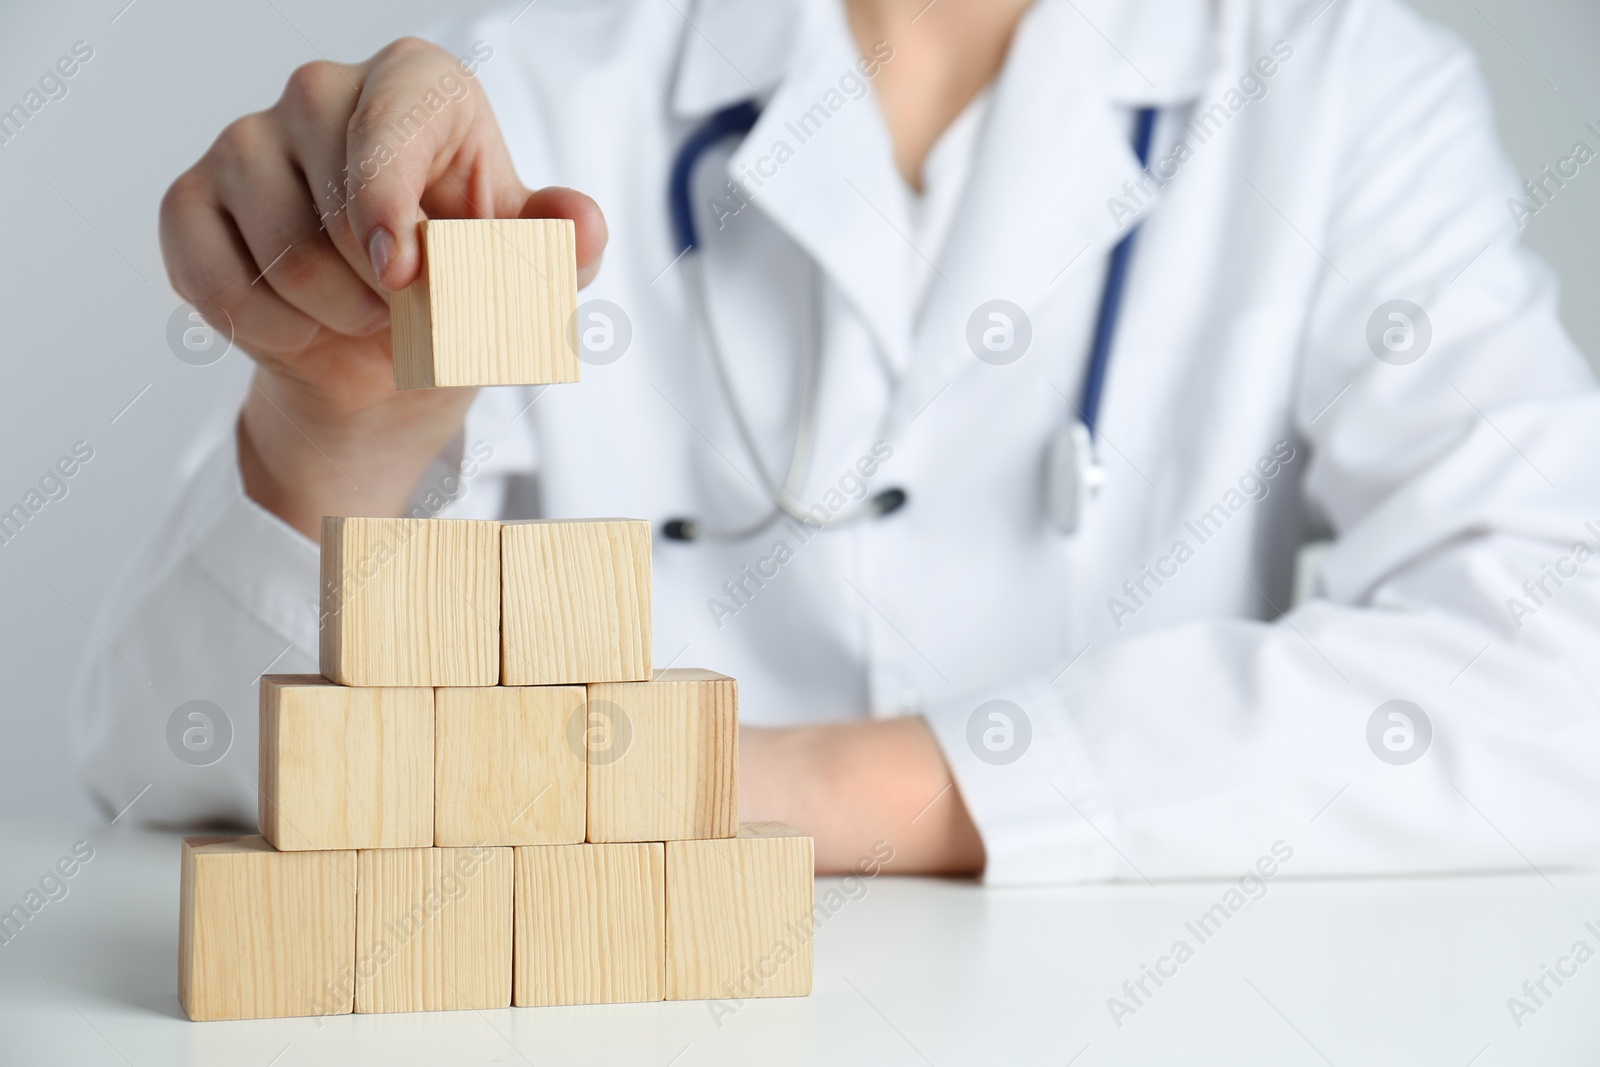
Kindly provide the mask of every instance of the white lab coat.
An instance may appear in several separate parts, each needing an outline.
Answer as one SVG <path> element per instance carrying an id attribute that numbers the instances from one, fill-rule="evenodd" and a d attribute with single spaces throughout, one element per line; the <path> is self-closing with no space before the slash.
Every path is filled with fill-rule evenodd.
<path id="1" fill-rule="evenodd" d="M 696 195 L 716 326 L 771 469 L 787 463 L 813 263 L 822 282 L 823 365 L 819 440 L 803 499 L 836 510 L 862 457 L 887 450 L 866 491 L 904 486 L 910 503 L 890 518 L 804 537 L 782 527 L 733 545 L 654 542 L 656 665 L 705 665 L 739 678 L 743 720 L 761 725 L 921 713 L 933 727 L 984 839 L 991 883 L 1237 875 L 1280 840 L 1294 851 L 1285 874 L 1553 868 L 1600 860 L 1599 561 L 1576 562 L 1576 542 L 1600 549 L 1600 396 L 1557 318 L 1554 277 L 1519 244 L 1507 200 L 1523 195 L 1496 142 L 1486 91 L 1467 48 L 1393 1 L 1039 0 L 1023 19 L 976 135 L 969 175 L 941 248 L 912 248 L 919 230 L 874 103 L 839 90 L 858 60 L 837 0 L 549 1 L 454 26 L 440 39 L 460 55 L 481 39 L 494 50 L 478 72 L 526 184 L 569 184 L 597 198 L 612 232 L 601 277 L 581 298 L 614 302 L 632 324 L 628 351 L 571 386 L 483 391 L 451 456 L 466 460 L 460 478 L 430 474 L 417 495 L 438 516 L 687 516 L 736 525 L 767 508 L 699 342 L 665 208 L 668 169 L 682 138 L 715 108 L 755 95 L 768 100 L 758 127 L 703 166 Z M 141 818 L 255 817 L 257 673 L 316 669 L 316 547 L 244 498 L 231 437 L 222 439 L 111 600 L 91 645 L 73 705 L 88 786 L 114 810 L 150 782 Z M 1101 417 L 1108 481 L 1074 539 L 1052 529 L 1043 502 L 1044 458 L 1079 391 L 1094 308 L 1128 208 L 1142 221 Z M 221 704 L 235 725 L 229 757 L 200 769 L 174 759 L 163 734 L 171 710 L 195 697 Z M 1412 700 L 1432 722 L 1431 748 L 1409 766 L 1384 763 L 1368 744 L 1368 717 L 1390 699 Z M 973 310 L 995 298 L 1026 309 L 1032 345 L 1008 366 L 979 361 L 966 339 Z M 1426 309 L 1432 344 L 1406 366 L 1378 360 L 1366 339 L 1373 310 L 1399 298 Z M 1014 763 L 987 763 L 968 737 L 975 708 L 1001 698 L 1021 708 L 1031 740 Z M 1155 160 L 1191 149 L 1143 192 L 1129 140 L 1133 108 L 1159 105 Z M 1315 597 L 1287 614 L 1296 546 L 1319 534 L 1335 539 L 1316 572 Z M 1548 565 L 1572 574 L 1537 598 L 1522 588 Z M 788 125 L 823 104 L 803 145 Z M 743 211 L 722 185 L 740 177 Z"/>

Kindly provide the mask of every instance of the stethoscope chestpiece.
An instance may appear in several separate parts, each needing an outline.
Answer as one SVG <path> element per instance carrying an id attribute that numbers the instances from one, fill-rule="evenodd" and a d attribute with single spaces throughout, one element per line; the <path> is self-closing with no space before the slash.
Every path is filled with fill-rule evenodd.
<path id="1" fill-rule="evenodd" d="M 662 528 L 662 535 L 669 540 L 679 542 L 690 542 L 696 540 L 698 535 L 698 526 L 692 519 L 682 518 L 674 518 L 665 522 Z"/>
<path id="2" fill-rule="evenodd" d="M 1067 536 L 1074 536 L 1081 526 L 1092 500 L 1106 480 L 1106 470 L 1098 462 L 1089 428 L 1081 420 L 1074 420 L 1060 428 L 1052 444 L 1048 466 L 1047 502 L 1053 522 L 1058 532 Z"/>
<path id="3" fill-rule="evenodd" d="M 903 488 L 896 486 L 882 491 L 873 497 L 870 503 L 871 511 L 875 517 L 885 517 L 901 509 L 908 501 L 908 493 Z"/>
<path id="4" fill-rule="evenodd" d="M 667 540 L 683 543 L 705 540 L 724 541 L 742 540 L 758 532 L 782 515 L 786 515 L 792 520 L 819 529 L 825 529 L 846 526 L 865 520 L 886 517 L 902 509 L 909 500 L 908 491 L 895 485 L 880 492 L 860 506 L 848 512 L 828 516 L 820 521 L 811 513 L 796 512 L 785 500 L 763 521 L 755 527 L 723 534 L 704 527 L 694 519 L 682 517 L 667 520 L 661 527 L 662 536 Z"/>

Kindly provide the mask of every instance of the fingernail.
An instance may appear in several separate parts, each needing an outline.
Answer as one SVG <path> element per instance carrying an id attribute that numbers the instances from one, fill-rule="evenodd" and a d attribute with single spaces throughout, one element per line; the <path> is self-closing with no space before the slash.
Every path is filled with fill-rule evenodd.
<path id="1" fill-rule="evenodd" d="M 381 282 L 386 269 L 396 254 L 396 242 L 393 234 L 385 228 L 379 227 L 373 231 L 368 243 L 368 251 L 375 277 Z"/>

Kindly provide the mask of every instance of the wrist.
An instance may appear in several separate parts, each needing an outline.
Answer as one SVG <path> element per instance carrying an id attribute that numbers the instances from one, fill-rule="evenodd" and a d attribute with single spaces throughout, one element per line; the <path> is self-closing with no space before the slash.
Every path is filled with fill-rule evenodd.
<path id="1" fill-rule="evenodd" d="M 460 427 L 474 394 L 474 390 L 432 390 L 397 394 L 379 403 L 352 410 L 328 411 L 313 395 L 308 403 L 303 387 L 258 369 L 240 413 L 238 425 L 239 464 L 245 492 L 254 501 L 315 541 L 323 515 L 400 516 L 428 465 Z"/>
<path id="2" fill-rule="evenodd" d="M 804 728 L 753 727 L 741 725 L 739 734 L 740 754 L 740 822 L 779 821 L 803 830 L 807 824 L 806 813 L 813 808 L 811 798 L 816 778 L 816 757 Z"/>
<path id="3" fill-rule="evenodd" d="M 896 856 L 894 870 L 906 873 L 971 873 L 984 868 L 984 847 L 930 729 L 919 717 L 776 729 L 744 729 L 741 733 L 741 809 L 744 820 L 779 820 L 815 837 L 817 873 L 845 873 L 886 844 Z"/>

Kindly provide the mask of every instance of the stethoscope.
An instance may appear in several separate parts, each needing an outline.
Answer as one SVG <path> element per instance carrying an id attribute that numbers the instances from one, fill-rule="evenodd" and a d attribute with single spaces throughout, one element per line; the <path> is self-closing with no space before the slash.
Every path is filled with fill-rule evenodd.
<path id="1" fill-rule="evenodd" d="M 685 141 L 674 162 L 669 181 L 669 207 L 694 315 L 701 325 L 705 346 L 738 434 L 773 508 L 751 524 L 733 529 L 718 529 L 686 516 L 666 521 L 663 536 L 676 541 L 734 541 L 754 536 L 784 516 L 815 529 L 841 527 L 892 514 L 908 503 L 908 493 L 901 487 L 886 488 L 855 507 L 820 519 L 794 495 L 804 487 L 814 452 L 818 424 L 817 405 L 821 360 L 820 281 L 812 265 L 810 335 L 803 369 L 795 436 L 787 469 L 781 482 L 768 470 L 735 392 L 711 317 L 704 276 L 699 259 L 700 241 L 692 210 L 690 188 L 695 168 L 708 151 L 727 138 L 746 135 L 760 118 L 760 108 L 750 100 L 717 111 Z M 1111 254 L 1092 339 L 1091 350 L 1075 418 L 1068 420 L 1053 440 L 1048 457 L 1047 492 L 1050 516 L 1062 534 L 1076 534 L 1091 500 L 1107 476 L 1095 453 L 1096 425 L 1137 226 L 1118 241 Z M 1146 107 L 1137 112 L 1133 145 L 1141 167 L 1147 166 L 1156 110 Z"/>

